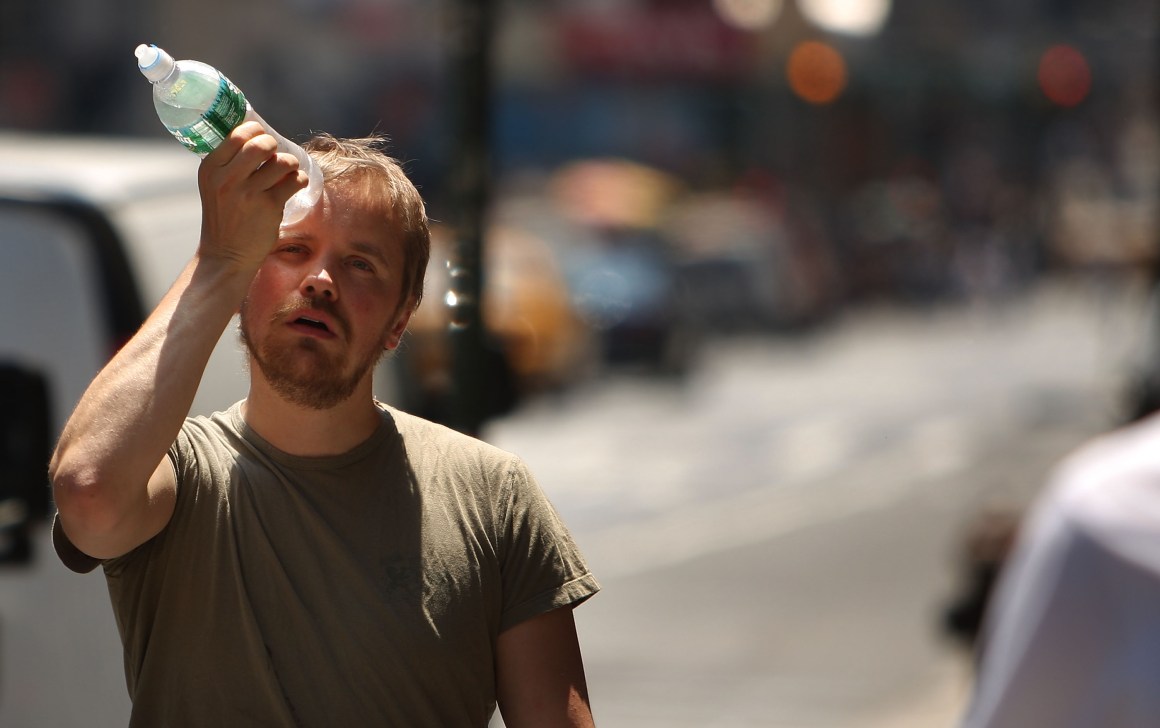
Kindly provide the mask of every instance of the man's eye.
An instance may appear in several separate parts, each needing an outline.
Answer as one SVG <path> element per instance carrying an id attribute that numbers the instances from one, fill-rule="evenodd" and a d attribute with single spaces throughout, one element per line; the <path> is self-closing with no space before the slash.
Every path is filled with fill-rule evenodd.
<path id="1" fill-rule="evenodd" d="M 350 265 L 356 269 L 368 272 L 374 272 L 373 268 L 367 261 L 356 259 L 351 261 Z"/>

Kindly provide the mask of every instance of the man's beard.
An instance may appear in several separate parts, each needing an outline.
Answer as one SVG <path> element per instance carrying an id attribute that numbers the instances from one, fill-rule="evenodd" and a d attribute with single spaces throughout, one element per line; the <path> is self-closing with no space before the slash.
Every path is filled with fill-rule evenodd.
<path id="1" fill-rule="evenodd" d="M 276 344 L 269 337 L 259 345 L 251 339 L 247 322 L 247 306 L 242 304 L 239 329 L 242 341 L 264 377 L 276 393 L 291 404 L 318 410 L 328 409 L 349 398 L 363 379 L 377 364 L 386 352 L 377 346 L 365 353 L 353 353 L 361 357 L 347 375 L 343 374 L 346 359 L 341 355 L 327 352 L 320 341 L 304 337 L 288 344 Z M 350 331 L 345 321 L 325 299 L 309 299 L 298 297 L 271 315 L 270 325 L 276 326 L 294 318 L 296 310 L 311 308 L 328 313 L 344 335 Z"/>

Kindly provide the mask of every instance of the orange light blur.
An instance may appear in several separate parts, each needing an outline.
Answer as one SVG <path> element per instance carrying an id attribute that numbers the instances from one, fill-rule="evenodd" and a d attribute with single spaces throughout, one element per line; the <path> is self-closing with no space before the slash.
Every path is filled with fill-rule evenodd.
<path id="1" fill-rule="evenodd" d="M 795 46 L 788 59 L 786 72 L 788 81 L 793 92 L 805 101 L 814 104 L 828 104 L 838 98 L 846 86 L 847 72 L 845 60 L 837 50 L 828 44 L 816 41 L 805 41 Z"/>
<path id="2" fill-rule="evenodd" d="M 1064 107 L 1074 107 L 1083 101 L 1090 91 L 1092 79 L 1090 69 L 1086 59 L 1081 52 L 1069 45 L 1060 44 L 1051 47 L 1041 56 L 1037 76 L 1039 86 L 1046 97 L 1055 104 Z"/>

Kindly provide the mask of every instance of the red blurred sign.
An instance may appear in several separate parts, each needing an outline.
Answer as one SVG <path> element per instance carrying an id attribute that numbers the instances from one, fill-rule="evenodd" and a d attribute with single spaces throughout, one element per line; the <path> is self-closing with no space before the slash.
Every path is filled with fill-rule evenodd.
<path id="1" fill-rule="evenodd" d="M 742 76 L 753 67 L 755 46 L 752 36 L 724 24 L 706 2 L 698 5 L 670 8 L 632 9 L 617 13 L 563 15 L 557 23 L 563 57 L 575 68 L 583 71 L 637 77 L 656 78 L 728 80 Z"/>

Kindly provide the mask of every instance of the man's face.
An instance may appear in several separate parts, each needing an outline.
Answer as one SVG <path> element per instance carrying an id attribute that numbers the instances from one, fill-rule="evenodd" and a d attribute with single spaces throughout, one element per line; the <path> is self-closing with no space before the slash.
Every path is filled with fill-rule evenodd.
<path id="1" fill-rule="evenodd" d="M 403 252 L 398 237 L 374 214 L 341 187 L 327 190 L 314 210 L 304 220 L 281 229 L 279 241 L 260 269 L 241 308 L 241 333 L 257 371 L 251 375 L 264 377 L 278 394 L 293 404 L 326 410 L 351 396 L 364 381 L 368 382 L 384 350 L 396 346 L 409 318 L 411 306 L 402 299 Z"/>

